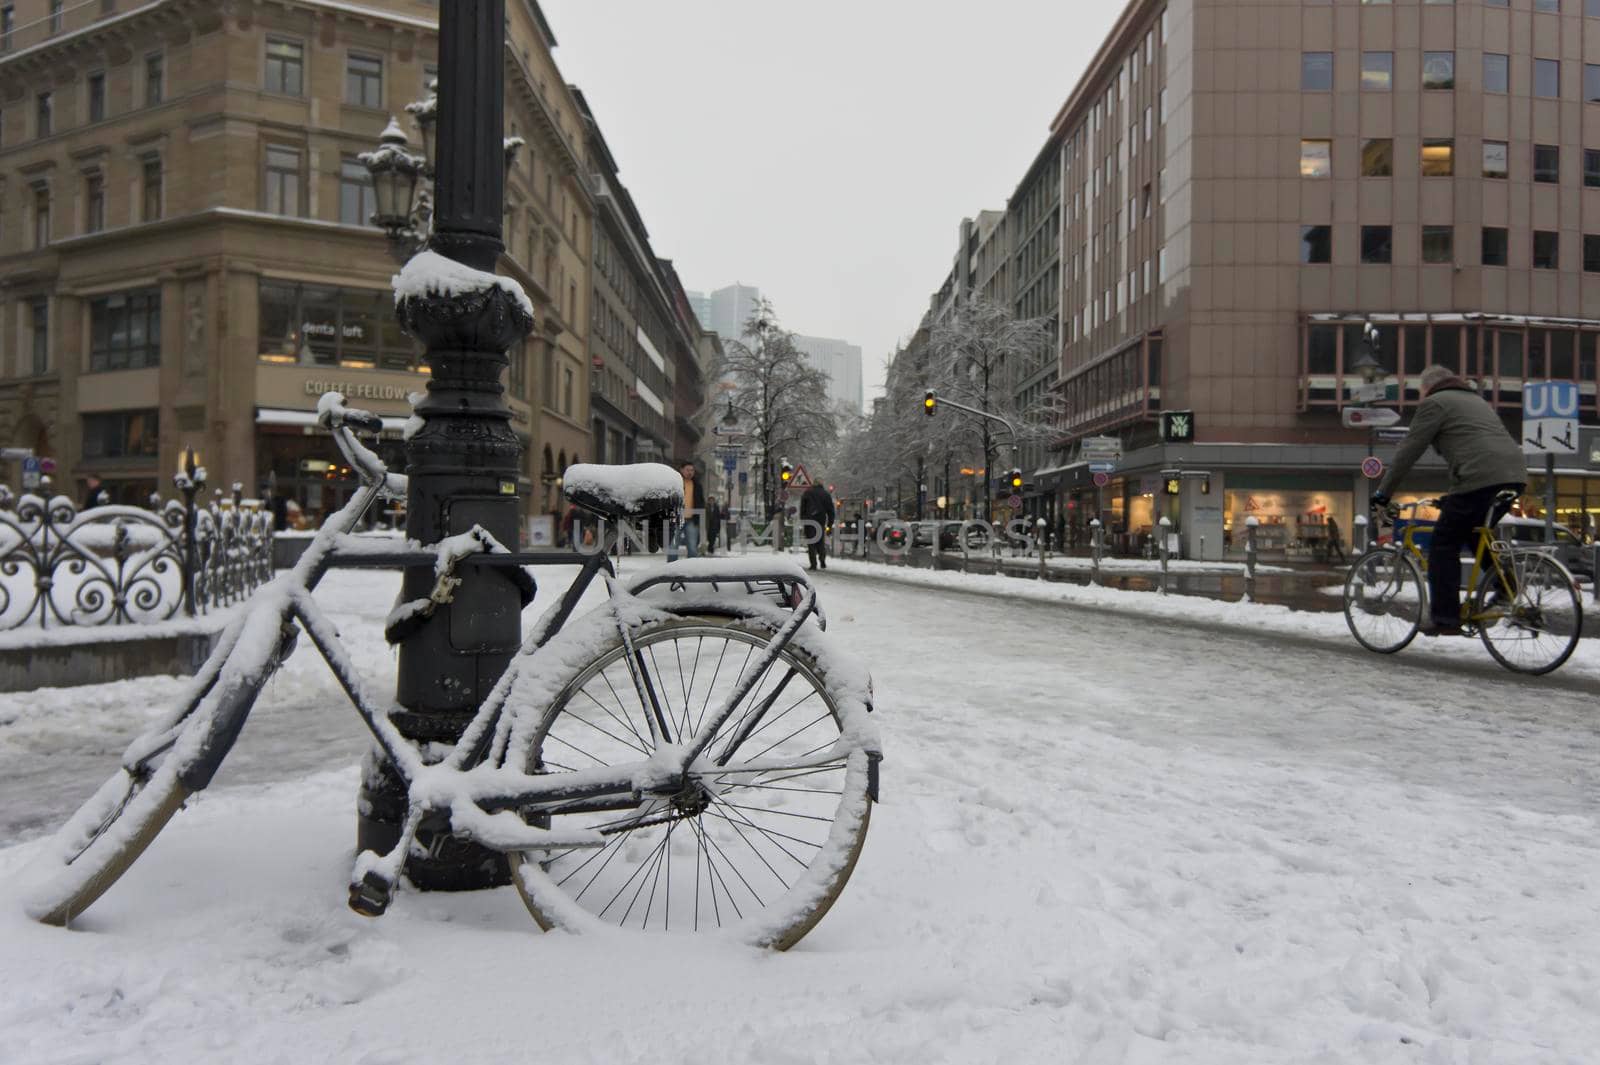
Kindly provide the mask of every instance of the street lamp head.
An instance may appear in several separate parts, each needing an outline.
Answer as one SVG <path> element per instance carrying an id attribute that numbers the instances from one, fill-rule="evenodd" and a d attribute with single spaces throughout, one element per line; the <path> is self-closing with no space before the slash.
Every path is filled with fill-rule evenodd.
<path id="1" fill-rule="evenodd" d="M 421 136 L 423 152 L 420 169 L 423 175 L 431 178 L 434 173 L 436 156 L 437 114 L 437 93 L 432 91 L 426 99 L 406 104 L 405 109 L 412 117 Z"/>
<path id="2" fill-rule="evenodd" d="M 1370 384 L 1385 376 L 1385 371 L 1377 356 L 1379 350 L 1380 340 L 1377 328 L 1369 321 L 1363 325 L 1361 350 L 1353 361 L 1349 363 L 1348 369 L 1360 375 L 1363 381 Z"/>
<path id="3" fill-rule="evenodd" d="M 396 120 L 392 119 L 380 138 L 380 146 L 374 151 L 363 153 L 358 157 L 372 176 L 377 208 L 372 220 L 393 238 L 410 225 L 410 216 L 414 206 L 419 175 L 422 168 L 422 160 L 407 149 L 408 141 Z"/>
<path id="4" fill-rule="evenodd" d="M 738 415 L 734 408 L 731 397 L 728 401 L 727 410 L 721 420 L 722 425 L 729 428 L 733 428 L 737 426 L 739 422 Z"/>

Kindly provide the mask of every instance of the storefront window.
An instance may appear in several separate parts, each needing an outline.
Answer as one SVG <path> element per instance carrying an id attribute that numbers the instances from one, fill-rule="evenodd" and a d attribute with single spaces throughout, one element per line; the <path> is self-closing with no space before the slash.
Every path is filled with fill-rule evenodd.
<path id="1" fill-rule="evenodd" d="M 158 410 L 145 410 L 87 414 L 83 415 L 83 455 L 85 459 L 118 459 L 154 457 L 158 454 Z"/>
<path id="2" fill-rule="evenodd" d="M 1460 367 L 1460 327 L 1452 325 L 1434 325 L 1432 329 L 1432 347 L 1430 359 L 1432 363 L 1441 365 L 1458 371 Z"/>
<path id="3" fill-rule="evenodd" d="M 1512 386 L 1520 397 L 1520 385 L 1524 371 L 1524 335 L 1519 331 L 1510 331 L 1502 330 L 1497 333 L 1498 347 L 1498 361 L 1497 378 L 1501 393 L 1512 391 Z"/>
<path id="4" fill-rule="evenodd" d="M 1576 338 L 1572 332 L 1560 330 L 1550 332 L 1548 343 L 1549 368 L 1548 373 L 1550 378 L 1560 380 L 1573 380 L 1575 368 L 1574 351 Z"/>
<path id="5" fill-rule="evenodd" d="M 380 290 L 339 288 L 263 280 L 260 286 L 259 360 L 266 362 L 365 369 L 416 370 L 421 360 L 418 345 L 400 330 L 389 293 Z"/>
<path id="6" fill-rule="evenodd" d="M 90 368 L 92 372 L 154 366 L 160 363 L 160 290 L 148 290 L 98 298 L 90 301 Z"/>

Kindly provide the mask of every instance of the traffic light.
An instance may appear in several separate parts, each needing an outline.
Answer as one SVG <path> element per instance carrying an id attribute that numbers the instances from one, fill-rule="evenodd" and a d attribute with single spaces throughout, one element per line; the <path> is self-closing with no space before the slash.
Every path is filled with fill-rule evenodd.
<path id="1" fill-rule="evenodd" d="M 929 389 L 925 394 L 924 406 L 925 414 L 930 417 L 935 416 L 937 403 L 936 393 Z"/>
<path id="2" fill-rule="evenodd" d="M 1018 468 L 1013 468 L 1009 475 L 1009 481 L 1011 489 L 1013 493 L 1020 493 L 1023 487 L 1024 483 L 1022 471 Z"/>
<path id="3" fill-rule="evenodd" d="M 787 487 L 793 476 L 793 466 L 785 459 L 781 465 L 780 477 L 783 484 Z"/>

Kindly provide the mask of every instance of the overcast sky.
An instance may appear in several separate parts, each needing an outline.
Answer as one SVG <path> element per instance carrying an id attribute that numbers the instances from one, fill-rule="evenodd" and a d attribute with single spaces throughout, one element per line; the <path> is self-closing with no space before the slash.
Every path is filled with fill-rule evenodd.
<path id="1" fill-rule="evenodd" d="M 584 90 L 650 232 L 656 254 L 673 260 L 686 288 L 708 291 L 737 281 L 761 287 L 786 329 L 845 339 L 862 346 L 867 397 L 881 389 L 884 360 L 914 328 L 953 260 L 960 218 L 1003 206 L 1048 135 L 1049 124 L 1124 5 L 1070 0 L 541 0 L 558 42 L 556 57 L 564 76 Z"/>

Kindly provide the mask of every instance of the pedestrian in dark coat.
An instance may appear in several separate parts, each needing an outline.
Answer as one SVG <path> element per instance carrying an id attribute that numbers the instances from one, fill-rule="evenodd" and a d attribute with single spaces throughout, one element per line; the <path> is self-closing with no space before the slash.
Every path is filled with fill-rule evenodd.
<path id="1" fill-rule="evenodd" d="M 706 520 L 707 528 L 706 551 L 707 555 L 713 554 L 722 529 L 724 509 L 722 504 L 714 498 L 708 498 L 706 505 Z"/>
<path id="2" fill-rule="evenodd" d="M 802 520 L 814 522 L 818 528 L 807 530 L 807 546 L 809 569 L 826 569 L 827 547 L 827 534 L 835 521 L 835 508 L 831 494 L 822 484 L 813 484 L 802 496 L 800 504 L 800 516 Z"/>

